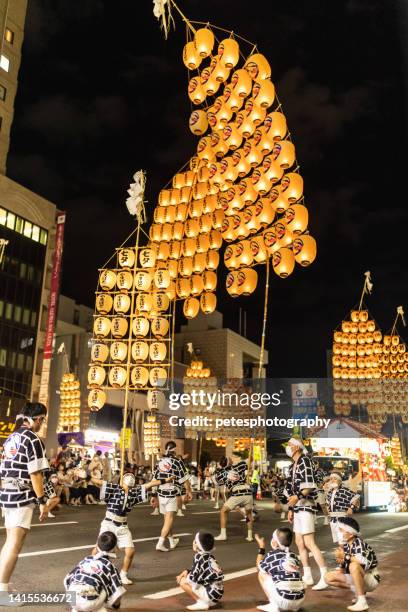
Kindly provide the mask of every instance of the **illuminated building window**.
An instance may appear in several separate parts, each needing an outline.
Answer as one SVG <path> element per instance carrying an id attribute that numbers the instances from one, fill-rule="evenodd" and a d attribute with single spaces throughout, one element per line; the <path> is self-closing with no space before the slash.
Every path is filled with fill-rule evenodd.
<path id="1" fill-rule="evenodd" d="M 22 308 L 19 306 L 15 306 L 14 311 L 14 321 L 18 323 L 22 322 L 21 321 L 22 312 Z"/>
<path id="2" fill-rule="evenodd" d="M 6 349 L 0 349 L 0 366 L 4 366 L 3 367 L 6 365 L 7 353 Z"/>
<path id="3" fill-rule="evenodd" d="M 28 238 L 45 246 L 47 244 L 48 232 L 36 225 L 0 207 L 0 225 L 3 225 L 23 235 Z"/>
<path id="4" fill-rule="evenodd" d="M 8 358 L 8 363 L 9 367 L 14 368 L 15 368 L 16 364 L 17 353 L 14 351 L 9 351 Z"/>
<path id="5" fill-rule="evenodd" d="M 23 318 L 22 320 L 23 324 L 28 326 L 30 323 L 30 309 L 25 308 L 23 312 Z"/>
<path id="6" fill-rule="evenodd" d="M 1 101 L 5 101 L 7 92 L 7 88 L 0 84 L 0 99 Z"/>
<path id="7" fill-rule="evenodd" d="M 1 67 L 4 71 L 9 72 L 10 65 L 10 61 L 8 57 L 3 54 L 1 54 L 0 57 L 0 69 Z"/>
<path id="8" fill-rule="evenodd" d="M 7 42 L 11 45 L 14 43 L 14 32 L 10 29 L 7 27 L 6 26 L 4 37 Z"/>
<path id="9" fill-rule="evenodd" d="M 16 220 L 15 231 L 21 234 L 23 233 L 23 229 L 24 223 L 23 219 L 21 217 L 17 217 Z"/>
<path id="10" fill-rule="evenodd" d="M 20 276 L 23 280 L 26 276 L 27 272 L 27 264 L 23 262 L 21 262 L 20 265 Z"/>
<path id="11" fill-rule="evenodd" d="M 6 225 L 7 215 L 7 211 L 1 208 L 0 209 L 0 225 Z"/>
<path id="12" fill-rule="evenodd" d="M 0 300 L 0 317 L 3 316 L 4 308 L 4 301 L 2 300 Z"/>
<path id="13" fill-rule="evenodd" d="M 10 303 L 6 303 L 5 313 L 5 317 L 7 320 L 11 320 L 12 318 L 13 305 Z"/>
<path id="14" fill-rule="evenodd" d="M 31 238 L 32 230 L 32 223 L 28 222 L 30 221 L 25 221 L 24 224 L 24 230 L 23 235 L 26 237 Z"/>
<path id="15" fill-rule="evenodd" d="M 24 369 L 24 361 L 25 357 L 24 354 L 19 353 L 17 357 L 17 369 L 22 370 Z"/>
<path id="16" fill-rule="evenodd" d="M 31 327 L 35 327 L 36 325 L 37 317 L 37 313 L 34 311 L 32 311 L 31 314 L 31 323 L 30 321 Z"/>
<path id="17" fill-rule="evenodd" d="M 14 230 L 15 226 L 15 222 L 16 218 L 14 214 L 10 212 L 9 212 L 7 216 L 7 221 L 6 226 L 10 229 Z"/>
<path id="18" fill-rule="evenodd" d="M 41 229 L 40 236 L 40 242 L 42 245 L 46 245 L 47 243 L 47 231 L 43 229 Z"/>
<path id="19" fill-rule="evenodd" d="M 40 238 L 40 229 L 38 226 L 34 225 L 33 224 L 32 233 L 32 240 L 39 242 Z"/>

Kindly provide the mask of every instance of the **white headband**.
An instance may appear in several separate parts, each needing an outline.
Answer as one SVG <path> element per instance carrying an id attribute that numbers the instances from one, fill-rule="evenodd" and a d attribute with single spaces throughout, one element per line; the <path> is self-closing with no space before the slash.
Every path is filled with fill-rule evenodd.
<path id="1" fill-rule="evenodd" d="M 34 421 L 33 418 L 22 414 L 20 414 L 16 416 L 16 421 L 20 419 L 22 419 L 28 421 L 30 425 L 33 425 Z"/>
<path id="2" fill-rule="evenodd" d="M 194 539 L 194 542 L 198 548 L 199 548 L 201 552 L 212 552 L 213 549 L 209 550 L 210 551 L 205 551 L 203 548 L 199 539 L 199 532 L 197 532 Z"/>
<path id="3" fill-rule="evenodd" d="M 339 527 L 345 531 L 353 535 L 359 535 L 359 531 L 347 524 L 342 522 L 340 519 L 338 522 Z"/>
<path id="4" fill-rule="evenodd" d="M 305 454 L 307 451 L 302 441 L 297 438 L 291 438 L 288 442 L 288 444 L 291 444 L 299 447 Z"/>

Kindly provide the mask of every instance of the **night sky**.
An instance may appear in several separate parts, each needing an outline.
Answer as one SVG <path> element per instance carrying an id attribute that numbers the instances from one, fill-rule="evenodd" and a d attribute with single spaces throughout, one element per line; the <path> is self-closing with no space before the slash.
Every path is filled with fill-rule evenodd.
<path id="1" fill-rule="evenodd" d="M 408 316 L 407 254 L 407 181 L 406 174 L 408 21 L 403 0 L 339 0 L 288 0 L 284 2 L 229 0 L 179 0 L 179 4 L 189 17 L 230 29 L 255 42 L 271 63 L 272 75 L 292 134 L 305 183 L 306 203 L 309 209 L 309 229 L 318 241 L 318 258 L 309 269 L 295 268 L 294 274 L 284 281 L 271 272 L 270 306 L 267 338 L 271 376 L 320 376 L 326 374 L 326 349 L 330 347 L 332 330 L 359 300 L 365 270 L 371 270 L 375 290 L 367 302 L 370 310 L 384 331 L 391 326 L 397 305 L 405 305 Z M 62 293 L 93 307 L 98 269 L 134 227 L 124 204 L 132 174 L 141 167 L 147 171 L 148 209 L 152 211 L 158 192 L 194 152 L 196 139 L 188 130 L 190 103 L 187 96 L 187 72 L 181 60 L 186 28 L 176 15 L 176 27 L 166 42 L 152 13 L 152 0 L 80 0 L 30 0 L 8 167 L 8 176 L 49 199 L 67 213 Z M 231 299 L 224 288 L 225 269 L 222 264 L 218 295 L 226 326 L 236 329 L 239 307 L 247 311 L 247 336 L 259 343 L 263 303 L 263 275 L 252 298 Z"/>

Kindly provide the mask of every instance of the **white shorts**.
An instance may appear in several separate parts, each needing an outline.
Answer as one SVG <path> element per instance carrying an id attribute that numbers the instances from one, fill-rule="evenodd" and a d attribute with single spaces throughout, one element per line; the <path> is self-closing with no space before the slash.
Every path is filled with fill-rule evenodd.
<path id="1" fill-rule="evenodd" d="M 189 580 L 188 582 L 192 588 L 193 592 L 198 596 L 200 600 L 205 602 L 208 603 L 212 603 L 211 600 L 208 595 L 206 588 L 202 585 L 200 585 Z"/>
<path id="2" fill-rule="evenodd" d="M 32 520 L 33 512 L 35 507 L 34 503 L 29 505 L 18 508 L 3 508 L 2 513 L 5 519 L 5 525 L 6 529 L 9 529 L 19 527 L 30 530 Z"/>
<path id="3" fill-rule="evenodd" d="M 375 577 L 375 575 L 379 575 L 377 568 L 365 573 L 364 578 L 365 592 L 372 592 L 379 586 L 380 582 Z M 353 584 L 352 578 L 350 574 L 346 574 L 346 579 L 349 586 L 352 586 Z"/>
<path id="4" fill-rule="evenodd" d="M 290 600 L 283 597 L 277 591 L 271 576 L 265 572 L 262 572 L 264 579 L 262 583 L 265 589 L 267 595 L 269 599 L 270 603 L 275 603 L 279 610 L 287 610 L 296 611 L 300 609 L 304 601 L 305 597 L 303 597 L 297 600 Z"/>
<path id="5" fill-rule="evenodd" d="M 246 495 L 232 496 L 228 498 L 224 505 L 226 507 L 230 510 L 233 510 L 239 507 L 243 507 L 247 510 L 253 510 L 253 497 L 250 493 Z"/>
<path id="6" fill-rule="evenodd" d="M 158 497 L 159 501 L 159 510 L 160 514 L 165 514 L 169 512 L 177 512 L 177 501 L 176 497 L 163 497 L 159 495 Z"/>
<path id="7" fill-rule="evenodd" d="M 112 532 L 116 535 L 117 539 L 117 545 L 119 549 L 130 548 L 134 548 L 131 531 L 127 525 L 116 525 L 111 521 L 103 520 L 101 524 L 99 535 L 104 532 L 108 531 Z"/>
<path id="8" fill-rule="evenodd" d="M 293 532 L 298 534 L 305 535 L 315 532 L 315 516 L 314 512 L 304 511 L 294 512 L 293 528 Z"/>

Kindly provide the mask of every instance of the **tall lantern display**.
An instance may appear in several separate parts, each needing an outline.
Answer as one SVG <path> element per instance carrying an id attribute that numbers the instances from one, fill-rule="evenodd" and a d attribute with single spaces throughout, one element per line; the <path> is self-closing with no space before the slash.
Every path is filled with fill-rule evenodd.
<path id="1" fill-rule="evenodd" d="M 81 406 L 81 399 L 80 382 L 73 373 L 65 373 L 62 377 L 60 385 L 60 407 L 59 418 L 57 428 L 57 432 L 75 432 L 80 430 Z"/>

